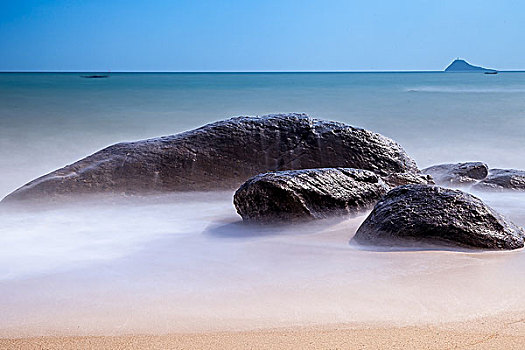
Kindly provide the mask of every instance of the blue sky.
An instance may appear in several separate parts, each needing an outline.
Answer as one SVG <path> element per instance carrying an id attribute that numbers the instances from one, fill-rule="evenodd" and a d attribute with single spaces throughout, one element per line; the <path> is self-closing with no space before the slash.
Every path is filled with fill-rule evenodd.
<path id="1" fill-rule="evenodd" d="M 421 1 L 269 0 L 262 1 L 238 0 L 199 1 L 77 0 L 0 0 L 0 70 L 185 71 L 259 71 L 300 70 L 441 70 L 454 58 L 459 56 L 474 64 L 501 69 L 525 69 L 525 47 L 522 36 L 525 31 L 525 1 L 451 1 L 447 0 Z"/>

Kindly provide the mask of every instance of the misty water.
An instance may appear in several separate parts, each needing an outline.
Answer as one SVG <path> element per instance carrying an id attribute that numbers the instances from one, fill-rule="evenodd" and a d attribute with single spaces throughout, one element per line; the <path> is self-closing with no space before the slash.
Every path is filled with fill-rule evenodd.
<path id="1" fill-rule="evenodd" d="M 107 334 L 256 328 L 326 323 L 391 322 L 398 324 L 454 321 L 525 309 L 525 255 L 522 250 L 507 252 L 476 252 L 435 249 L 422 251 L 375 251 L 348 244 L 365 215 L 280 227 L 243 225 L 232 204 L 232 192 L 170 194 L 141 198 L 92 197 L 64 206 L 0 208 L 0 335 L 47 334 Z M 113 74 L 107 79 L 81 79 L 78 74 L 0 74 L 0 198 L 32 179 L 77 160 L 110 144 L 176 133 L 231 116 L 303 111 L 317 118 L 335 120 L 379 132 L 398 141 L 421 167 L 443 162 L 485 161 L 492 167 L 525 168 L 523 135 L 525 130 L 525 73 L 501 73 L 497 75 L 426 73 L 294 73 L 222 74 Z M 525 226 L 525 193 L 475 193 L 518 225 Z"/>

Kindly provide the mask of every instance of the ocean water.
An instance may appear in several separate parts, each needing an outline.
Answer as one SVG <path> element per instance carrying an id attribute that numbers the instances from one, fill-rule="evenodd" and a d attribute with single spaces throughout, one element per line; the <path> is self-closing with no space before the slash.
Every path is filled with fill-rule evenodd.
<path id="1" fill-rule="evenodd" d="M 95 199 L 73 205 L 35 210 L 0 210 L 0 335 L 45 334 L 106 334 L 270 327 L 324 323 L 385 322 L 404 324 L 453 321 L 525 309 L 525 255 L 522 251 L 504 252 L 472 252 L 444 250 L 381 252 L 360 249 L 347 243 L 365 216 L 283 227 L 245 227 L 232 206 L 232 192 L 174 194 L 123 201 Z M 110 144 L 176 133 L 235 115 L 258 115 L 282 112 L 305 112 L 318 118 L 336 120 L 378 132 L 397 140 L 421 167 L 443 162 L 485 161 L 492 167 L 525 168 L 523 135 L 525 131 L 525 73 L 503 73 L 497 75 L 429 73 L 242 73 L 144 74 L 116 73 L 107 79 L 82 79 L 77 73 L 1 73 L 0 83 L 0 198 L 36 177 L 71 163 Z M 486 202 L 518 224 L 525 226 L 525 193 L 478 193 Z"/>
<path id="2" fill-rule="evenodd" d="M 497 75 L 429 73 L 269 73 L 247 74 L 114 74 L 108 79 L 81 79 L 78 74 L 27 74 L 5 73 L 0 75 L 0 167 L 2 174 L 0 181 L 0 196 L 5 195 L 17 187 L 38 176 L 81 158 L 109 144 L 170 134 L 194 128 L 210 122 L 238 115 L 258 115 L 282 112 L 305 112 L 319 118 L 340 121 L 381 133 L 398 141 L 421 167 L 445 161 L 483 160 L 493 167 L 525 168 L 525 158 L 517 156 L 525 151 L 522 140 L 525 124 L 525 73 L 501 73 Z"/>

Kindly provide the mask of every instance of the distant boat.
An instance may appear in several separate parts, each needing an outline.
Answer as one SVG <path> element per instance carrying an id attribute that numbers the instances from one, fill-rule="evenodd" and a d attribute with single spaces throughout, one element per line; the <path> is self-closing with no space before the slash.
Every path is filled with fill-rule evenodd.
<path id="1" fill-rule="evenodd" d="M 484 74 L 498 74 L 498 72 L 496 71 L 486 71 L 488 72 L 484 72 Z"/>
<path id="2" fill-rule="evenodd" d="M 83 75 L 80 77 L 85 78 L 91 78 L 89 79 L 98 78 L 107 78 L 110 76 L 108 75 L 100 75 L 96 74 L 94 75 Z"/>

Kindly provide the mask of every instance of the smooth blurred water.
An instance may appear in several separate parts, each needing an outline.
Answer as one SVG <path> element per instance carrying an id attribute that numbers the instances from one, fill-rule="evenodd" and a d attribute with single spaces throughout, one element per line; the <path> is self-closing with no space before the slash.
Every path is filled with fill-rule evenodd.
<path id="1" fill-rule="evenodd" d="M 122 201 L 96 197 L 85 202 L 58 207 L 0 211 L 0 336 L 51 334 L 117 334 L 133 332 L 163 332 L 286 326 L 321 323 L 386 322 L 400 324 L 455 321 L 504 312 L 525 310 L 525 255 L 522 250 L 510 252 L 420 251 L 380 252 L 360 249 L 347 243 L 365 216 L 282 227 L 252 227 L 243 225 L 232 204 L 232 192 L 175 194 Z M 109 79 L 83 79 L 77 74 L 1 74 L 0 79 L 0 197 L 34 178 L 79 159 L 109 144 L 175 133 L 235 115 L 256 115 L 281 112 L 306 112 L 318 118 L 337 120 L 376 131 L 397 140 L 422 167 L 441 162 L 481 160 L 494 167 L 525 168 L 523 137 L 525 129 L 525 73 L 476 74 L 402 73 L 112 74 Z M 518 224 L 525 225 L 525 193 L 478 193 L 486 202 Z"/>

